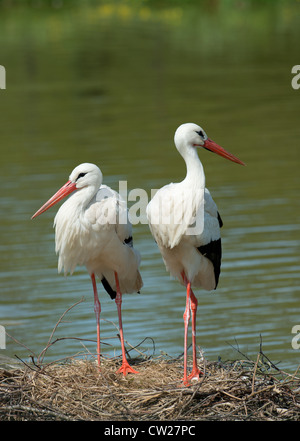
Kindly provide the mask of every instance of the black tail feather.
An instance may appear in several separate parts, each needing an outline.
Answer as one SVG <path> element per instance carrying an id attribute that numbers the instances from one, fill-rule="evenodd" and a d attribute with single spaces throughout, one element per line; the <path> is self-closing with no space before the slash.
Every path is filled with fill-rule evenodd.
<path id="1" fill-rule="evenodd" d="M 104 288 L 107 292 L 110 295 L 111 299 L 115 299 L 116 297 L 116 291 L 113 290 L 108 282 L 104 276 L 101 280 L 102 284 Z"/>

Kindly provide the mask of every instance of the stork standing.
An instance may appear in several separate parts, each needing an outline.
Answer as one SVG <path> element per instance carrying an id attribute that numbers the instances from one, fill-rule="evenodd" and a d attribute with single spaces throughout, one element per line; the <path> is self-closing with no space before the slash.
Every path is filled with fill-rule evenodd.
<path id="1" fill-rule="evenodd" d="M 209 139 L 201 127 L 192 123 L 179 125 L 174 138 L 176 148 L 185 161 L 187 171 L 185 179 L 179 183 L 172 183 L 161 188 L 155 195 L 148 205 L 146 211 L 150 229 L 159 248 L 168 271 L 186 287 L 186 307 L 184 313 L 184 374 L 183 381 L 184 385 L 189 385 L 189 380 L 199 378 L 200 371 L 197 366 L 196 349 L 196 325 L 197 299 L 193 293 L 192 286 L 211 290 L 216 289 L 219 278 L 221 263 L 221 241 L 220 230 L 222 223 L 217 207 L 205 185 L 205 174 L 196 149 L 202 147 L 241 165 L 246 165 L 237 158 Z M 187 347 L 188 325 L 192 313 L 192 332 L 193 366 L 191 374 L 187 377 Z"/>
<path id="2" fill-rule="evenodd" d="M 100 170 L 96 165 L 88 163 L 82 163 L 74 169 L 65 185 L 52 196 L 31 218 L 36 217 L 47 210 L 66 196 L 72 194 L 60 208 L 54 218 L 56 251 L 59 256 L 58 261 L 58 271 L 64 270 L 65 276 L 68 272 L 72 274 L 77 265 L 85 265 L 91 277 L 94 294 L 94 308 L 97 326 L 97 360 L 100 367 L 100 318 L 101 306 L 99 301 L 95 276 L 99 277 L 106 291 L 115 302 L 117 306 L 122 350 L 122 365 L 117 372 L 125 374 L 129 373 L 137 373 L 129 364 L 126 358 L 123 333 L 121 307 L 123 293 L 139 292 L 143 283 L 139 272 L 140 254 L 133 248 L 132 233 L 132 226 L 128 218 L 128 212 L 125 203 L 117 192 L 102 183 L 103 178 Z"/>

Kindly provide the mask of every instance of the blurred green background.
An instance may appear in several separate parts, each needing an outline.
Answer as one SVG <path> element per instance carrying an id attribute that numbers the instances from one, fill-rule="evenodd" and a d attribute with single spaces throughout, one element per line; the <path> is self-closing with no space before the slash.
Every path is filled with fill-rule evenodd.
<path id="1" fill-rule="evenodd" d="M 199 123 L 211 138 L 244 161 L 248 167 L 241 167 L 205 151 L 200 152 L 206 175 L 206 181 L 223 219 L 223 266 L 217 292 L 209 293 L 199 290 L 198 342 L 208 360 L 240 356 L 231 346 L 237 342 L 242 353 L 255 357 L 262 337 L 264 352 L 280 367 L 292 371 L 299 365 L 299 350 L 292 348 L 292 326 L 300 324 L 299 231 L 299 134 L 300 91 L 291 87 L 292 66 L 299 64 L 300 2 L 295 0 L 101 1 L 41 0 L 23 1 L 1 0 L 0 5 L 0 64 L 6 68 L 6 90 L 0 90 L 1 206 L 1 289 L 0 322 L 12 336 L 37 354 L 43 349 L 54 325 L 64 310 L 84 296 L 86 301 L 72 310 L 57 332 L 57 337 L 77 337 L 96 340 L 92 288 L 87 272 L 81 268 L 69 279 L 57 274 L 52 225 L 55 208 L 33 222 L 29 218 L 67 179 L 73 168 L 82 162 L 94 162 L 102 169 L 105 183 L 118 190 L 119 181 L 127 180 L 128 189 L 141 188 L 147 191 L 184 178 L 185 166 L 174 146 L 173 137 L 177 126 L 185 122 Z M 125 296 L 123 304 L 124 336 L 134 346 L 146 338 L 141 348 L 151 355 L 155 344 L 155 354 L 180 355 L 183 345 L 183 315 L 185 295 L 178 283 L 170 279 L 146 224 L 134 226 L 135 244 L 142 254 L 141 270 L 145 285 L 140 295 Z M 117 323 L 116 307 L 106 293 L 101 292 L 102 314 L 102 338 L 108 343 L 103 352 L 110 356 L 120 352 L 116 329 L 111 322 Z M 65 340 L 52 347 L 47 356 L 54 359 L 87 351 L 77 340 Z M 8 337 L 5 355 L 27 357 L 29 351 Z M 85 346 L 95 354 L 95 343 L 86 341 Z"/>

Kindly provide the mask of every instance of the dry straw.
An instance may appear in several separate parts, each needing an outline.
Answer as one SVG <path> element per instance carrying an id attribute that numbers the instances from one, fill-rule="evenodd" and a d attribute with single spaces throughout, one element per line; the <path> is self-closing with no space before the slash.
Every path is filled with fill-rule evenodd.
<path id="1" fill-rule="evenodd" d="M 130 363 L 139 371 L 139 375 L 129 375 L 125 377 L 115 373 L 121 361 L 117 358 L 111 359 L 102 358 L 101 371 L 91 355 L 79 360 L 75 357 L 46 364 L 44 360 L 48 348 L 58 340 L 54 340 L 54 333 L 65 313 L 56 325 L 46 346 L 37 358 L 32 355 L 30 363 L 21 362 L 18 367 L 0 369 L 0 420 L 33 420 L 37 421 L 58 420 L 154 421 L 205 420 L 300 420 L 300 376 L 297 371 L 292 375 L 282 371 L 271 362 L 263 352 L 261 343 L 256 360 L 252 361 L 237 349 L 240 360 L 221 362 L 207 362 L 201 353 L 199 363 L 203 374 L 200 379 L 189 387 L 183 387 L 181 379 L 183 368 L 182 358 L 172 359 L 166 356 L 150 357 L 140 353 L 137 358 L 131 358 Z"/>

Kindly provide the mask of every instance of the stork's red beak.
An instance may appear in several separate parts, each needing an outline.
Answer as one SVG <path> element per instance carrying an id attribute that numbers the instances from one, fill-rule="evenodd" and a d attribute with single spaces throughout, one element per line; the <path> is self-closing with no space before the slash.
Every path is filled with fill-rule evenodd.
<path id="1" fill-rule="evenodd" d="M 76 190 L 76 183 L 70 182 L 72 181 L 67 181 L 65 185 L 60 188 L 40 209 L 33 215 L 31 219 L 32 219 L 43 213 L 62 199 L 71 193 L 75 190 Z"/>
<path id="2" fill-rule="evenodd" d="M 210 139 L 207 139 L 204 143 L 203 147 L 206 149 L 211 151 L 219 155 L 236 163 L 243 165 L 245 165 L 245 163 L 244 163 L 236 157 L 230 153 L 228 152 L 220 146 Z"/>

